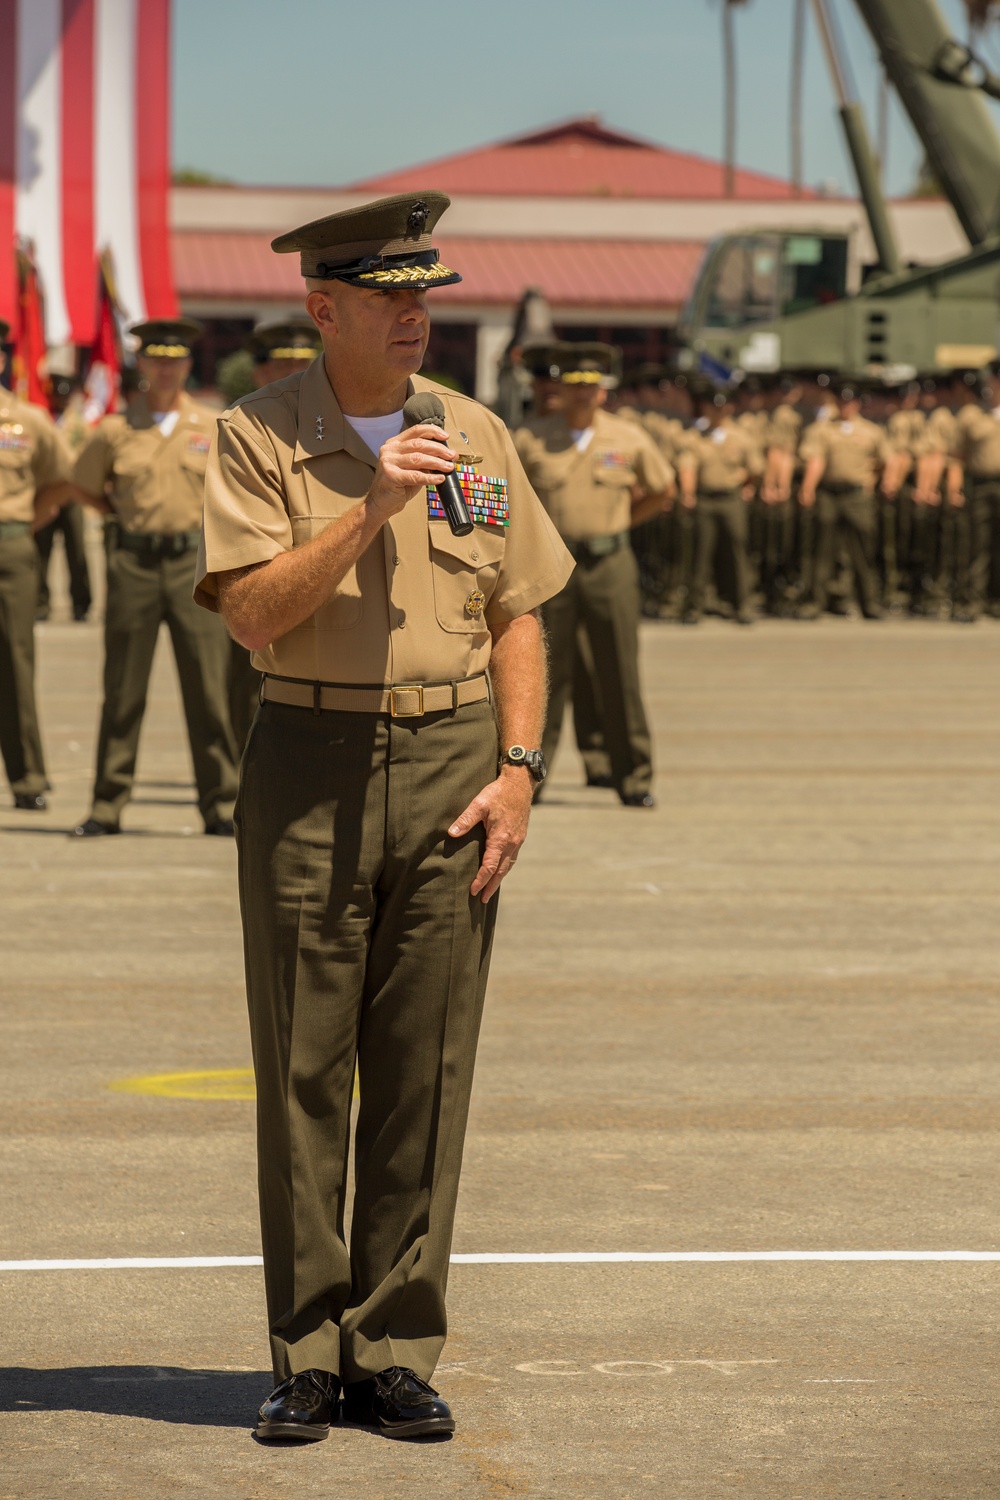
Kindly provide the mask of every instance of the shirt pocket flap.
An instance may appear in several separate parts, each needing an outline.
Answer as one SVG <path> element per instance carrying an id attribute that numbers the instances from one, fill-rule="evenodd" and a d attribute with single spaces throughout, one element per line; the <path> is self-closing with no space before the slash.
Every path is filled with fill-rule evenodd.
<path id="1" fill-rule="evenodd" d="M 455 536 L 446 522 L 430 522 L 430 537 L 432 548 L 455 559 L 465 569 L 474 571 L 478 568 L 500 562 L 504 554 L 505 537 L 485 527 L 476 526 L 471 533 L 464 536 Z"/>

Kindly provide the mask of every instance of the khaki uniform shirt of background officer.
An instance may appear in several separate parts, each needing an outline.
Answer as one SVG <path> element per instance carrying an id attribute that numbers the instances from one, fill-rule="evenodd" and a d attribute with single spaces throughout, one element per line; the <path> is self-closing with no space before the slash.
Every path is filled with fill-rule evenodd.
<path id="1" fill-rule="evenodd" d="M 191 346 L 202 327 L 192 320 L 153 320 L 132 328 L 140 346 L 137 362 L 144 387 L 124 412 L 105 416 L 75 462 L 74 481 L 88 502 L 109 516 L 105 631 L 105 686 L 92 805 L 89 815 L 74 831 L 77 836 L 92 837 L 119 832 L 120 817 L 131 795 L 148 684 L 161 623 L 168 625 L 177 666 L 200 808 L 206 833 L 231 835 L 236 786 L 235 753 L 227 703 L 228 640 L 220 622 L 206 618 L 192 603 L 194 571 L 201 524 L 205 470 L 218 413 L 194 401 L 183 389 L 191 368 Z"/>
<path id="2" fill-rule="evenodd" d="M 642 426 L 598 408 L 584 428 L 575 431 L 563 410 L 532 419 L 515 434 L 516 448 L 533 485 L 564 541 L 581 542 L 623 533 L 664 508 L 677 476 Z M 573 384 L 573 372 L 562 377 L 567 387 Z"/>
<path id="3" fill-rule="evenodd" d="M 258 1437 L 323 1438 L 336 1414 L 342 1382 L 346 1415 L 394 1437 L 449 1432 L 455 1419 L 429 1383 L 445 1338 L 445 1294 L 461 1155 L 495 916 L 493 897 L 525 838 L 534 782 L 523 752 L 539 745 L 544 697 L 544 652 L 536 608 L 565 582 L 573 564 L 532 491 L 501 421 L 477 402 L 418 376 L 428 341 L 427 291 L 461 278 L 440 263 L 430 234 L 448 198 L 408 193 L 332 216 L 275 240 L 278 252 L 297 251 L 324 352 L 305 372 L 265 387 L 223 415 L 208 472 L 197 598 L 218 609 L 266 677 L 242 763 L 237 831 L 250 1019 L 257 1086 L 259 1183 L 268 1321 L 276 1388 L 258 1412 Z M 456 536 L 444 516 L 437 487 L 457 474 L 474 526 Z M 350 1249 L 343 1238 L 355 1066 L 360 1082 Z M 403 429 L 405 401 L 423 393 L 441 401 L 445 431 L 426 421 Z"/>
<path id="4" fill-rule="evenodd" d="M 566 587 L 546 604 L 544 612 L 550 655 L 550 693 L 543 745 L 547 758 L 555 756 L 564 714 L 573 694 L 579 629 L 586 630 L 613 785 L 625 806 L 653 807 L 651 741 L 640 689 L 638 659 L 639 578 L 630 542 L 630 527 L 670 506 L 675 474 L 641 426 L 603 411 L 617 351 L 600 344 L 562 344 L 553 347 L 553 357 L 561 368 L 562 409 L 529 421 L 514 438 L 527 474 L 553 521 L 579 562 Z"/>
<path id="5" fill-rule="evenodd" d="M 860 490 L 867 494 L 873 494 L 883 471 L 890 462 L 892 450 L 884 429 L 860 415 L 857 402 L 851 401 L 838 419 L 810 424 L 803 434 L 799 450 L 806 467 L 800 500 L 807 507 L 813 503 L 817 486 L 832 491 Z"/>
<path id="6" fill-rule="evenodd" d="M 758 421 L 741 424 L 730 416 L 724 416 L 718 421 L 701 419 L 687 432 L 683 448 L 678 458 L 678 470 L 681 480 L 683 504 L 690 506 L 696 505 L 698 494 L 719 494 L 740 491 L 745 501 L 751 497 L 753 483 L 764 472 L 763 452 L 754 434 L 761 428 Z"/>
<path id="7" fill-rule="evenodd" d="M 0 750 L 17 809 L 42 812 L 46 806 L 47 780 L 34 692 L 34 625 L 38 601 L 39 565 L 32 533 L 37 523 L 44 521 L 69 498 L 70 457 L 48 413 L 0 388 L 0 683 Z M 0 320 L 0 343 L 6 341 L 10 326 Z M 5 368 L 6 356 L 0 350 L 0 373 Z"/>
<path id="8" fill-rule="evenodd" d="M 303 373 L 323 350 L 317 330 L 310 319 L 294 318 L 258 325 L 243 343 L 253 362 L 253 379 L 257 389 L 294 374 Z M 261 674 L 252 664 L 249 651 L 237 641 L 231 638 L 228 686 L 229 711 L 237 750 L 242 754 L 259 698 Z"/>

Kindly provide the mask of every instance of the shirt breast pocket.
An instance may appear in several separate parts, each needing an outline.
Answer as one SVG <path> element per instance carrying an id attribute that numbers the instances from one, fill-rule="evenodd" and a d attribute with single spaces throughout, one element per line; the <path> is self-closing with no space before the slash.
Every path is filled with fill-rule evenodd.
<path id="1" fill-rule="evenodd" d="M 343 630 L 352 628 L 361 621 L 363 610 L 362 599 L 356 566 L 352 566 L 340 581 L 332 595 L 318 608 L 313 617 L 317 630 Z M 293 548 L 299 547 L 319 536 L 337 517 L 330 515 L 291 516 L 293 535 Z"/>
<path id="2" fill-rule="evenodd" d="M 637 482 L 635 472 L 630 462 L 621 456 L 606 457 L 598 454 L 595 459 L 592 471 L 593 477 L 596 483 L 615 489 L 629 489 Z"/>
<path id="3" fill-rule="evenodd" d="M 477 526 L 472 533 L 461 537 L 453 535 L 445 522 L 430 522 L 429 527 L 435 610 L 439 625 L 449 633 L 483 635 L 487 634 L 486 607 L 495 589 L 505 549 L 505 537 L 500 532 Z"/>
<path id="4" fill-rule="evenodd" d="M 32 456 L 30 446 L 26 444 L 22 447 L 5 447 L 0 444 L 0 493 L 19 489 L 29 482 Z"/>

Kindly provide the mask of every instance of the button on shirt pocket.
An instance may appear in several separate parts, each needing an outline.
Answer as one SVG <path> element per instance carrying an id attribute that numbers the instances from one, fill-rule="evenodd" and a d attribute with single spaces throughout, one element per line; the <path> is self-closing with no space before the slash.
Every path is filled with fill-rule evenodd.
<path id="1" fill-rule="evenodd" d="M 449 633 L 485 635 L 488 631 L 486 612 L 489 600 L 495 588 L 504 552 L 505 538 L 487 528 L 477 526 L 468 536 L 454 536 L 445 522 L 430 522 L 429 527 L 435 608 L 439 625 Z"/>
<path id="2" fill-rule="evenodd" d="M 352 566 L 342 578 L 334 592 L 312 617 L 316 630 L 342 630 L 352 628 L 361 620 L 363 611 L 362 600 L 356 567 Z M 293 547 L 299 547 L 319 536 L 337 516 L 305 515 L 291 517 L 293 532 Z"/>

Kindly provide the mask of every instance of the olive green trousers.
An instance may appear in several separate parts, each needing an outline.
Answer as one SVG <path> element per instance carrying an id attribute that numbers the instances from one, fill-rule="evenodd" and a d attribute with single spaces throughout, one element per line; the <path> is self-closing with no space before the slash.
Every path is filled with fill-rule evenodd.
<path id="1" fill-rule="evenodd" d="M 237 754 L 229 718 L 228 697 L 229 638 L 220 617 L 197 606 L 193 599 L 196 559 L 194 550 L 177 557 L 149 557 L 112 547 L 108 555 L 104 687 L 91 818 L 116 826 L 131 794 L 150 676 L 161 623 L 167 624 L 175 657 L 201 813 L 206 825 L 231 817 L 237 788 Z"/>
<path id="2" fill-rule="evenodd" d="M 34 626 L 38 595 L 39 567 L 38 556 L 32 536 L 26 531 L 23 536 L 0 538 L 0 749 L 11 788 L 15 793 L 40 794 L 46 789 L 47 781 L 34 692 L 35 659 L 34 648 Z"/>
<path id="3" fill-rule="evenodd" d="M 875 552 L 878 522 L 877 502 L 873 493 L 860 487 L 843 490 L 830 490 L 821 486 L 817 492 L 815 506 L 816 548 L 813 581 L 813 602 L 821 609 L 825 608 L 837 561 L 838 548 L 842 546 L 848 557 L 859 604 L 866 614 L 878 608 L 879 592 L 875 564 Z"/>
<path id="4" fill-rule="evenodd" d="M 616 790 L 626 795 L 648 791 L 653 779 L 651 740 L 641 694 L 638 659 L 639 584 L 637 563 L 631 549 L 626 547 L 598 558 L 581 555 L 567 585 L 542 607 L 549 652 L 550 694 L 542 748 L 550 768 L 558 747 L 563 717 L 573 689 L 579 626 L 584 625 L 592 657 L 597 701 L 601 715 L 612 780 Z"/>
<path id="5" fill-rule="evenodd" d="M 275 1380 L 315 1367 L 354 1381 L 396 1365 L 430 1378 L 446 1336 L 445 1296 L 460 1166 L 497 904 L 470 896 L 484 841 L 481 825 L 459 840 L 446 836 L 450 823 L 497 773 L 497 730 L 489 702 L 413 719 L 263 704 L 256 715 L 244 754 L 236 816 L 249 1015 L 257 1090 L 259 1194 L 268 1321 Z M 352 1096 L 356 1066 L 359 1083 L 350 1246 L 345 1237 Z"/>
<path id="6" fill-rule="evenodd" d="M 85 519 L 83 506 L 75 502 L 64 506 L 53 520 L 35 533 L 34 540 L 40 559 L 39 610 L 47 616 L 50 606 L 48 574 L 56 532 L 63 535 L 69 581 L 69 589 L 74 617 L 81 620 L 88 614 L 92 601 L 92 594 L 85 539 Z"/>
<path id="7" fill-rule="evenodd" d="M 237 753 L 241 756 L 258 703 L 262 674 L 252 666 L 250 651 L 234 640 L 230 640 L 230 652 L 228 676 L 228 707 Z"/>

